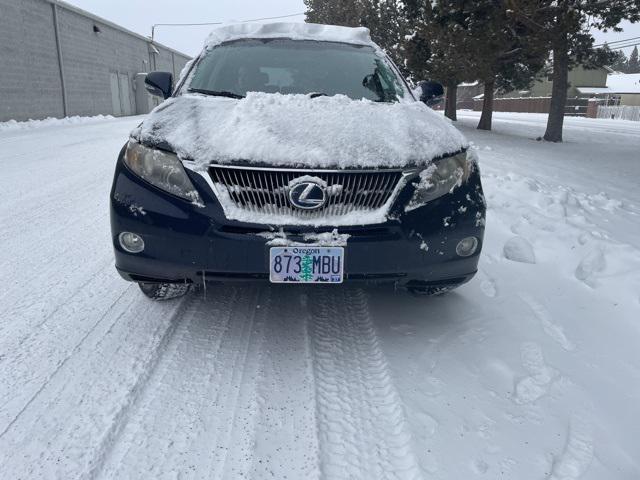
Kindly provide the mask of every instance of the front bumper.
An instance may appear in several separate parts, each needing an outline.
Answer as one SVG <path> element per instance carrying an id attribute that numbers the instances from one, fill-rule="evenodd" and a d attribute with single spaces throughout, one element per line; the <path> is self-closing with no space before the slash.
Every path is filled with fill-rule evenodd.
<path id="1" fill-rule="evenodd" d="M 124 166 L 121 153 L 117 163 L 110 204 L 112 239 L 118 272 L 128 281 L 149 282 L 184 282 L 199 283 L 218 280 L 268 280 L 269 245 L 267 239 L 257 235 L 279 226 L 258 225 L 228 220 L 207 182 L 196 173 L 186 170 L 206 205 L 198 207 L 155 188 L 134 175 Z M 382 224 L 362 226 L 339 227 L 337 232 L 350 235 L 345 250 L 345 281 L 392 282 L 403 285 L 429 286 L 456 285 L 468 281 L 475 274 L 484 234 L 485 205 L 479 175 L 476 170 L 468 182 L 451 193 L 409 213 L 398 210 L 410 197 L 413 187 L 407 186 L 400 194 L 391 210 L 394 218 Z M 128 230 L 143 236 L 146 250 L 139 254 L 126 253 L 118 243 L 118 234 Z M 478 238 L 480 245 L 474 255 L 464 258 L 456 254 L 456 244 L 469 235 Z M 333 231 L 334 227 L 284 227 L 288 239 L 301 242 L 304 233 Z"/>

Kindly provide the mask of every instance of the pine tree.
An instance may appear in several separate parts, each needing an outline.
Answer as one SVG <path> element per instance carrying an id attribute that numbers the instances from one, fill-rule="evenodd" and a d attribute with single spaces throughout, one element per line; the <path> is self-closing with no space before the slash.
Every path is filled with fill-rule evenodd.
<path id="1" fill-rule="evenodd" d="M 369 28 L 373 40 L 403 69 L 403 58 L 401 49 L 405 25 L 401 0 L 304 0 L 307 22 L 355 27 L 361 26 Z"/>
<path id="2" fill-rule="evenodd" d="M 640 73 L 640 64 L 638 48 L 639 47 L 635 46 L 629 58 L 627 66 L 627 73 Z"/>
<path id="3" fill-rule="evenodd" d="M 484 86 L 483 107 L 478 129 L 491 130 L 494 94 L 496 90 L 505 92 L 529 87 L 538 71 L 542 69 L 548 53 L 543 41 L 537 37 L 537 32 L 510 14 L 505 3 L 492 0 L 477 0 L 466 5 L 465 18 L 465 27 L 469 35 L 477 41 L 470 43 L 473 69 L 477 80 L 481 81 Z M 520 0 L 520 8 L 526 11 L 536 7 L 538 0 Z"/>
<path id="4" fill-rule="evenodd" d="M 625 19 L 634 22 L 640 20 L 640 0 L 538 0 L 536 8 L 528 11 L 521 8 L 522 0 L 507 0 L 509 12 L 538 33 L 539 38 L 546 38 L 552 52 L 553 64 L 552 78 L 553 82 L 551 104 L 544 140 L 561 143 L 568 86 L 568 73 L 570 68 L 577 64 L 589 64 L 598 53 L 593 48 L 594 40 L 590 32 L 592 29 L 620 31 L 619 23 Z"/>
<path id="5" fill-rule="evenodd" d="M 362 19 L 364 15 L 364 11 L 369 0 L 304 0 L 304 3 L 307 8 L 306 15 L 306 21 L 310 23 L 315 23 L 346 26 L 354 27 L 362 25 Z"/>
<path id="6" fill-rule="evenodd" d="M 510 14 L 504 1 L 488 0 L 476 0 L 472 2 L 457 0 L 407 0 L 407 17 L 413 21 L 408 23 L 413 30 L 406 49 L 407 63 L 414 74 L 418 71 L 421 76 L 441 81 L 448 87 L 444 114 L 455 120 L 456 89 L 459 82 L 478 80 L 484 84 L 485 90 L 482 115 L 477 128 L 490 130 L 494 92 L 528 87 L 532 82 L 537 71 L 541 69 L 547 56 L 546 46 L 526 24 Z M 520 8 L 527 11 L 537 6 L 537 0 L 520 0 Z"/>
<path id="7" fill-rule="evenodd" d="M 605 52 L 610 52 L 611 60 L 608 65 L 613 71 L 624 73 L 628 73 L 628 60 L 626 56 L 623 51 L 618 50 L 612 51 L 609 46 L 605 43 L 602 48 Z"/>
<path id="8" fill-rule="evenodd" d="M 473 62 L 471 44 L 475 41 L 465 27 L 465 2 L 453 0 L 407 0 L 405 13 L 407 20 L 407 35 L 405 45 L 406 65 L 415 79 L 427 79 L 441 82 L 446 88 L 445 115 L 452 120 L 456 120 L 457 87 L 459 83 L 473 79 Z"/>

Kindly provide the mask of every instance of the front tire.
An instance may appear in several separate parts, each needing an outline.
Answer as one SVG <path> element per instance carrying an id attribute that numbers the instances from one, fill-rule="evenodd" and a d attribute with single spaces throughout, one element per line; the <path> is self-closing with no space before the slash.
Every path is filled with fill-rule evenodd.
<path id="1" fill-rule="evenodd" d="M 160 283 L 149 283 L 139 282 L 138 284 L 140 289 L 144 295 L 153 300 L 158 301 L 170 300 L 184 296 L 190 289 L 190 285 L 181 283 L 180 284 Z"/>
<path id="2" fill-rule="evenodd" d="M 425 297 L 442 296 L 447 294 L 453 290 L 457 288 L 457 286 L 425 286 L 423 287 L 409 287 L 408 290 L 411 295 L 418 297 Z"/>

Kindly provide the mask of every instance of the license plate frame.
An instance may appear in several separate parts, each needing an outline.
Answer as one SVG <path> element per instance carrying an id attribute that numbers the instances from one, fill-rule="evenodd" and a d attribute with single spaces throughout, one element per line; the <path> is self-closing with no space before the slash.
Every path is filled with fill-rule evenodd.
<path id="1" fill-rule="evenodd" d="M 342 284 L 344 280 L 344 265 L 345 251 L 344 247 L 315 245 L 306 245 L 302 246 L 269 247 L 269 279 L 271 283 L 316 284 Z M 280 262 L 276 258 L 280 256 Z M 338 273 L 334 273 L 338 269 Z"/>

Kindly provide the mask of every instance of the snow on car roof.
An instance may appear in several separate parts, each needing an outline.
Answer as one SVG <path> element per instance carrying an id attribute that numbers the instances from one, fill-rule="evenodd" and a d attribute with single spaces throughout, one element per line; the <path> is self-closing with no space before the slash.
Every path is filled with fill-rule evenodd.
<path id="1" fill-rule="evenodd" d="M 371 40 L 369 29 L 364 27 L 355 28 L 339 26 L 307 23 L 278 22 L 276 23 L 245 23 L 222 26 L 212 31 L 205 43 L 205 48 L 209 49 L 226 42 L 247 38 L 289 38 L 297 40 L 329 41 L 371 46 L 377 49 L 377 45 Z"/>
<path id="2" fill-rule="evenodd" d="M 204 44 L 205 51 L 227 42 L 243 39 L 262 39 L 289 38 L 295 40 L 308 40 L 345 43 L 356 45 L 370 46 L 376 50 L 380 55 L 384 55 L 383 50 L 371 40 L 369 28 L 363 27 L 349 27 L 308 23 L 280 22 L 273 23 L 244 23 L 221 26 L 212 30 Z M 179 76 L 179 84 L 183 81 L 198 57 L 193 57 L 184 67 Z"/>

